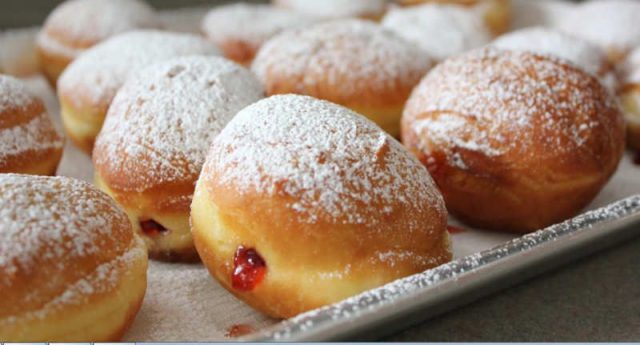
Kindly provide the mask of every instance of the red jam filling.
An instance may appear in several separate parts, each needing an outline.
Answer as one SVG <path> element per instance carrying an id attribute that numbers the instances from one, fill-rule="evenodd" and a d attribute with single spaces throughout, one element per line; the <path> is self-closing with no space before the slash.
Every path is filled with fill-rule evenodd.
<path id="1" fill-rule="evenodd" d="M 143 233 L 148 236 L 153 237 L 165 232 L 169 231 L 165 227 L 158 223 L 153 220 L 147 220 L 143 221 L 140 221 L 140 226 L 142 230 Z"/>
<path id="2" fill-rule="evenodd" d="M 244 246 L 240 246 L 236 251 L 234 258 L 234 268 L 231 279 L 233 288 L 242 291 L 251 291 L 263 280 L 266 272 L 266 264 L 264 260 L 254 248 L 245 248 Z"/>
<path id="3" fill-rule="evenodd" d="M 238 324 L 232 326 L 228 328 L 226 333 L 225 336 L 229 338 L 233 338 L 243 336 L 249 334 L 253 332 L 253 328 L 251 326 L 243 324 Z"/>
<path id="4" fill-rule="evenodd" d="M 456 234 L 465 232 L 466 231 L 462 228 L 450 225 L 448 226 L 447 227 L 447 231 L 451 234 Z"/>
<path id="5" fill-rule="evenodd" d="M 640 165 L 640 150 L 639 150 L 635 152 L 633 159 L 633 163 L 636 165 Z"/>

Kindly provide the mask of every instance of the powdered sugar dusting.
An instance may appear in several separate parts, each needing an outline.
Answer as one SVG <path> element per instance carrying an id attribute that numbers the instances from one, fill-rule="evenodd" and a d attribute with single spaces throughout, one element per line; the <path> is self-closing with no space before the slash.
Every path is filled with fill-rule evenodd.
<path id="1" fill-rule="evenodd" d="M 136 0 L 70 0 L 61 4 L 50 14 L 38 39 L 38 44 L 45 49 L 73 58 L 92 45 L 116 34 L 140 28 L 153 28 L 158 27 L 159 23 L 152 8 L 142 1 Z"/>
<path id="2" fill-rule="evenodd" d="M 559 23 L 558 27 L 562 30 L 566 32 L 586 39 L 608 51 L 613 51 L 624 54 L 634 47 L 640 45 L 640 31 L 635 29 L 640 21 L 640 3 L 633 0 L 618 0 L 596 1 L 592 0 L 585 3 L 576 8 L 565 20 Z"/>
<path id="3" fill-rule="evenodd" d="M 363 89 L 373 90 L 379 92 L 391 92 L 401 86 L 419 79 L 431 67 L 431 60 L 425 52 L 413 46 L 394 33 L 376 24 L 360 20 L 342 20 L 314 25 L 309 28 L 287 31 L 268 41 L 259 52 L 254 61 L 252 69 L 264 83 L 272 74 L 289 83 L 297 83 L 296 90 L 316 90 L 319 83 L 328 84 L 345 98 L 362 97 Z"/>
<path id="4" fill-rule="evenodd" d="M 31 103 L 33 102 L 33 97 L 22 82 L 15 78 L 4 75 L 0 75 L 0 114 L 8 110 L 8 109 L 23 108 L 27 107 Z M 2 119 L 0 119 L 0 126 L 2 126 Z"/>
<path id="5" fill-rule="evenodd" d="M 264 42 L 276 34 L 286 29 L 305 26 L 317 21 L 309 16 L 286 9 L 264 5 L 254 4 L 238 3 L 217 7 L 210 11 L 202 22 L 202 29 L 211 40 L 218 44 L 228 41 L 238 41 L 248 45 L 257 50 Z"/>
<path id="6" fill-rule="evenodd" d="M 519 155 L 529 155 L 528 147 L 534 143 L 546 148 L 545 154 L 554 155 L 577 150 L 593 137 L 594 132 L 607 128 L 618 128 L 613 121 L 622 121 L 613 115 L 618 109 L 615 99 L 593 79 L 577 69 L 559 60 L 526 52 L 504 51 L 492 47 L 447 60 L 433 70 L 416 89 L 407 106 L 403 120 L 423 141 L 424 150 L 430 150 L 431 143 L 436 143 L 440 149 L 459 147 L 489 156 L 503 155 L 509 152 Z M 459 166 L 465 162 L 453 163 Z M 451 154 L 449 159 L 456 159 Z"/>
<path id="7" fill-rule="evenodd" d="M 102 131 L 97 140 L 94 158 L 97 166 L 124 173 L 138 192 L 163 183 L 196 179 L 199 174 L 212 139 L 217 135 L 239 110 L 263 97 L 263 90 L 259 82 L 249 71 L 238 65 L 222 58 L 214 57 L 195 56 L 175 59 L 154 65 L 140 72 L 126 82 L 118 93 L 110 109 Z"/>
<path id="8" fill-rule="evenodd" d="M 351 224 L 361 224 L 367 221 L 366 208 L 361 206 L 373 203 L 391 206 L 375 212 L 390 213 L 394 204 L 407 205 L 421 205 L 427 203 L 433 207 L 443 207 L 442 200 L 425 168 L 396 141 L 372 123 L 359 115 L 334 104 L 304 96 L 285 95 L 272 97 L 245 108 L 230 123 L 215 140 L 208 158 L 203 176 L 207 176 L 206 171 L 217 171 L 217 183 L 234 185 L 241 193 L 256 189 L 262 193 L 273 195 L 290 195 L 295 199 L 286 206 L 298 212 L 301 222 L 315 223 L 319 214 Z"/>
<path id="9" fill-rule="evenodd" d="M 126 217 L 111 199 L 86 183 L 81 181 L 62 177 L 40 177 L 11 174 L 0 174 L 0 271 L 9 273 L 24 272 L 31 272 L 37 268 L 35 264 L 42 259 L 62 265 L 66 262 L 99 254 L 101 238 L 110 237 L 113 226 L 119 222 L 125 225 Z M 9 279 L 0 281 L 0 285 L 11 283 Z"/>
<path id="10" fill-rule="evenodd" d="M 482 18 L 474 11 L 465 7 L 452 5 L 430 4 L 426 4 L 418 6 L 405 8 L 392 8 L 383 19 L 383 25 L 408 40 L 416 44 L 437 60 L 442 60 L 446 58 L 484 45 L 490 41 L 491 35 Z"/>
<path id="11" fill-rule="evenodd" d="M 311 15 L 328 18 L 349 17 L 363 16 L 364 17 L 374 17 L 383 13 L 388 1 L 386 0 L 351 0 L 347 1 L 341 0 L 276 0 L 275 3 L 280 6 L 289 8 Z"/>
<path id="12" fill-rule="evenodd" d="M 153 63 L 162 61 L 175 57 L 190 55 L 220 55 L 219 50 L 204 39 L 194 35 L 173 33 L 147 30 L 125 33 L 112 38 L 94 47 L 75 60 L 64 72 L 58 82 L 58 92 L 78 107 L 83 107 L 103 108 L 110 103 L 117 91 L 131 74 Z"/>

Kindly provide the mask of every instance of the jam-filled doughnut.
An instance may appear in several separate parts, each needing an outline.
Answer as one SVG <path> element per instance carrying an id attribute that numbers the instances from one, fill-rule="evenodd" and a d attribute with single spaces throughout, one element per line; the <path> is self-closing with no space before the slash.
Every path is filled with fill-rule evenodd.
<path id="1" fill-rule="evenodd" d="M 581 37 L 597 45 L 603 49 L 613 63 L 620 63 L 631 50 L 640 45 L 640 31 L 635 29 L 640 21 L 640 2 L 632 0 L 592 0 L 583 3 L 576 7 L 563 21 L 558 24 L 559 29 L 576 36 Z"/>
<path id="2" fill-rule="evenodd" d="M 171 260 L 193 261 L 198 257 L 193 245 L 189 223 L 189 211 L 194 188 L 211 141 L 234 115 L 244 107 L 262 98 L 264 93 L 261 84 L 250 71 L 228 60 L 218 57 L 193 56 L 174 59 L 150 66 L 129 79 L 119 91 L 110 108 L 103 128 L 96 142 L 93 158 L 95 164 L 97 185 L 113 197 L 124 207 L 137 230 L 146 241 L 152 258 Z"/>
<path id="3" fill-rule="evenodd" d="M 381 18 L 385 11 L 387 6 L 388 0 L 351 0 L 347 1 L 341 0 L 273 0 L 274 5 L 279 7 L 288 8 L 306 14 L 323 18 L 335 18 L 358 17 L 366 19 L 377 19 Z"/>
<path id="4" fill-rule="evenodd" d="M 260 47 L 267 40 L 283 30 L 306 26 L 316 21 L 313 17 L 287 9 L 274 7 L 268 5 L 239 3 L 221 6 L 213 9 L 208 13 L 202 23 L 202 30 L 210 40 L 223 50 L 226 57 L 244 65 L 249 65 Z"/>
<path id="5" fill-rule="evenodd" d="M 64 139 L 54 126 L 42 101 L 33 95 L 26 87 L 22 81 L 9 76 L 0 75 L 0 173 L 12 172 L 17 173 L 40 175 L 54 175 L 60 161 L 64 144 Z"/>
<path id="6" fill-rule="evenodd" d="M 483 17 L 486 24 L 495 35 L 502 34 L 510 29 L 511 21 L 511 0 L 396 0 L 396 2 L 402 5 L 414 5 L 428 3 L 450 4 L 457 5 L 461 5 L 469 7 L 476 11 L 479 15 Z"/>
<path id="7" fill-rule="evenodd" d="M 392 135 L 399 135 L 399 123 L 403 107 L 413 88 L 432 65 L 427 53 L 409 43 L 393 32 L 371 22 L 353 19 L 317 24 L 307 28 L 287 31 L 273 38 L 263 45 L 255 59 L 252 68 L 266 87 L 267 95 L 295 93 L 307 95 L 326 100 L 345 106 L 368 117 Z"/>
<path id="8" fill-rule="evenodd" d="M 426 169 L 394 139 L 365 118 L 343 107 L 306 96 L 282 95 L 268 98 L 243 109 L 214 140 L 196 188 L 191 213 L 192 230 L 197 250 L 210 272 L 224 287 L 255 308 L 273 317 L 289 317 L 447 262 L 451 257 L 446 229 L 447 215 L 443 201 Z"/>
<path id="9" fill-rule="evenodd" d="M 173 58 L 188 55 L 219 55 L 219 50 L 203 38 L 195 35 L 146 30 L 128 32 L 109 39 L 88 50 L 72 63 L 62 74 L 58 83 L 58 96 L 60 101 L 62 118 L 68 135 L 78 147 L 90 154 L 95 139 L 101 128 L 108 108 L 117 91 L 130 75 L 151 64 Z"/>
<path id="10" fill-rule="evenodd" d="M 640 153 L 640 48 L 636 48 L 627 58 L 620 68 L 620 76 L 621 80 L 620 97 L 627 124 L 627 138 L 629 147 Z"/>
<path id="11" fill-rule="evenodd" d="M 37 46 L 44 73 L 54 86 L 58 78 L 67 65 L 87 49 L 110 37 L 126 31 L 143 28 L 159 28 L 159 22 L 153 9 L 141 0 L 67 0 L 55 8 L 48 17 L 37 39 Z"/>
<path id="12" fill-rule="evenodd" d="M 383 19 L 382 24 L 406 39 L 416 44 L 428 53 L 432 57 L 440 61 L 450 56 L 459 54 L 485 45 L 491 40 L 492 36 L 483 19 L 473 11 L 465 7 L 427 3 L 422 5 L 410 7 L 397 7 L 390 10 Z"/>
<path id="13" fill-rule="evenodd" d="M 0 337 L 3 341 L 78 342 L 118 341 L 133 320 L 142 302 L 146 290 L 147 254 L 144 244 L 135 234 L 126 215 L 111 198 L 85 182 L 63 177 L 42 177 L 12 174 L 0 174 L 0 277 Z"/>
<path id="14" fill-rule="evenodd" d="M 402 137 L 405 144 L 428 168 L 443 194 L 449 211 L 473 226 L 519 233 L 533 231 L 574 216 L 593 199 L 616 170 L 624 149 L 624 122 L 615 98 L 595 77 L 564 60 L 528 52 L 505 51 L 494 48 L 487 48 L 447 60 L 427 75 L 416 89 L 407 104 L 402 123 Z"/>
<path id="15" fill-rule="evenodd" d="M 613 91 L 617 88 L 618 83 L 613 65 L 610 63 L 606 54 L 600 47 L 581 38 L 570 35 L 557 30 L 540 27 L 533 27 L 515 31 L 499 37 L 491 44 L 495 47 L 502 49 L 510 50 L 529 51 L 541 54 L 550 54 L 568 60 L 584 70 L 600 78 L 603 83 Z"/>

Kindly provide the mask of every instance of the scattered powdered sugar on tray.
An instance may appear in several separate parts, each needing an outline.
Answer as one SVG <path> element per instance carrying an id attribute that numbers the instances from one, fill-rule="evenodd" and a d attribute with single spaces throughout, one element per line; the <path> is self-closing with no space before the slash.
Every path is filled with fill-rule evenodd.
<path id="1" fill-rule="evenodd" d="M 265 84 L 269 80 L 271 75 L 277 76 L 278 81 L 294 84 L 297 91 L 314 90 L 327 84 L 344 99 L 356 99 L 368 94 L 364 90 L 375 92 L 393 92 L 399 87 L 412 87 L 431 66 L 431 60 L 425 52 L 409 43 L 393 32 L 374 23 L 362 20 L 339 20 L 326 23 L 317 24 L 307 28 L 285 31 L 264 44 L 254 61 L 252 69 Z"/>
<path id="2" fill-rule="evenodd" d="M 211 40 L 218 44 L 231 41 L 241 42 L 257 50 L 264 42 L 276 34 L 286 29 L 305 26 L 317 21 L 312 17 L 287 9 L 258 4 L 236 3 L 215 8 L 208 13 L 202 23 L 202 29 Z"/>
<path id="3" fill-rule="evenodd" d="M 341 0 L 276 0 L 275 4 L 279 6 L 290 8 L 303 13 L 316 16 L 330 18 L 363 16 L 370 17 L 374 17 L 381 14 L 384 10 L 387 4 L 388 0 L 351 0 L 347 1 Z"/>
<path id="4" fill-rule="evenodd" d="M 214 140 L 204 171 L 216 171 L 216 183 L 233 185 L 241 193 L 254 189 L 270 195 L 289 195 L 296 199 L 287 206 L 298 212 L 301 222 L 316 222 L 319 213 L 332 219 L 339 218 L 348 223 L 361 224 L 372 218 L 365 215 L 369 210 L 361 206 L 373 203 L 385 205 L 430 205 L 434 207 L 443 207 L 442 200 L 425 168 L 396 141 L 367 119 L 340 106 L 306 96 L 284 95 L 274 96 L 243 109 Z M 393 209 L 380 209 L 381 213 L 391 213 Z"/>
<path id="5" fill-rule="evenodd" d="M 394 8 L 387 13 L 383 20 L 382 24 L 406 39 L 416 44 L 437 60 L 442 60 L 446 58 L 487 44 L 491 38 L 491 34 L 484 21 L 478 13 L 466 7 L 453 5 L 429 4 L 404 8 Z"/>
<path id="6" fill-rule="evenodd" d="M 127 81 L 117 94 L 110 108 L 103 128 L 96 142 L 94 161 L 101 171 L 125 175 L 126 186 L 115 186 L 127 190 L 132 189 L 140 192 L 165 183 L 197 180 L 212 140 L 236 114 L 242 108 L 261 99 L 264 94 L 261 84 L 249 70 L 220 57 L 191 56 L 174 59 L 153 65 L 138 73 Z"/>
<path id="7" fill-rule="evenodd" d="M 85 49 L 107 38 L 126 31 L 143 28 L 155 28 L 159 26 L 159 22 L 153 9 L 143 1 L 135 0 L 71 0 L 63 3 L 51 12 L 44 25 L 44 29 L 38 37 L 38 45 L 51 52 L 71 58 L 75 57 Z"/>
<path id="8" fill-rule="evenodd" d="M 130 75 L 151 64 L 176 57 L 190 55 L 220 55 L 219 50 L 203 38 L 194 35 L 147 30 L 124 33 L 109 39 L 90 49 L 71 64 L 62 74 L 58 83 L 58 93 L 66 100 L 73 103 L 76 108 L 106 109 L 118 90 Z"/>
<path id="9" fill-rule="evenodd" d="M 574 66 L 562 60 L 526 52 L 500 50 L 495 48 L 486 48 L 449 59 L 432 70 L 415 90 L 406 107 L 404 121 L 423 141 L 424 149 L 429 149 L 431 142 L 437 143 L 441 149 L 446 150 L 458 146 L 490 156 L 527 153 L 527 148 L 534 144 L 544 147 L 546 155 L 560 157 L 566 153 L 589 149 L 585 143 L 590 142 L 600 131 L 620 128 L 621 117 L 612 115 L 618 110 L 616 101 L 602 85 Z"/>
<path id="10" fill-rule="evenodd" d="M 606 1 L 589 1 L 577 6 L 565 19 L 558 24 L 558 28 L 566 32 L 586 39 L 608 51 L 612 50 L 619 53 L 626 53 L 633 48 L 640 45 L 640 31 L 635 29 L 640 21 L 640 3 L 634 0 L 608 0 Z"/>

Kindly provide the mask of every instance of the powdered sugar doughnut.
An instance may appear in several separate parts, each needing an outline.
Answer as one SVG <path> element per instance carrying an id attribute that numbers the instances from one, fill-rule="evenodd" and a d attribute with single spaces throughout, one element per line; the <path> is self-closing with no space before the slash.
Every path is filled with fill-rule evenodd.
<path id="1" fill-rule="evenodd" d="M 635 29 L 640 21 L 640 2 L 632 0 L 620 0 L 596 1 L 592 0 L 580 5 L 563 21 L 559 24 L 558 29 L 590 41 L 605 50 L 611 61 L 615 63 L 620 62 L 634 48 L 640 45 L 640 31 Z"/>
<path id="2" fill-rule="evenodd" d="M 25 77 L 35 75 L 41 72 L 41 66 L 36 52 L 35 41 L 36 36 L 40 29 L 37 27 L 14 29 L 0 31 L 0 73 L 21 77 Z"/>
<path id="3" fill-rule="evenodd" d="M 194 35 L 155 31 L 133 31 L 112 38 L 92 48 L 71 64 L 62 75 L 58 83 L 58 95 L 61 105 L 61 114 L 67 132 L 76 145 L 87 152 L 91 152 L 95 138 L 100 130 L 108 108 L 117 91 L 130 75 L 151 64 L 176 57 L 188 55 L 219 55 L 219 50 L 203 38 Z"/>
<path id="4" fill-rule="evenodd" d="M 196 247 L 209 271 L 224 287 L 260 311 L 275 317 L 289 317 L 304 311 L 335 302 L 369 289 L 447 262 L 451 257 L 446 229 L 447 217 L 443 201 L 428 173 L 413 156 L 395 140 L 365 118 L 345 108 L 306 96 L 282 95 L 272 97 L 245 108 L 235 117 L 214 141 L 197 185 L 192 206 L 192 228 Z"/>
<path id="5" fill-rule="evenodd" d="M 119 91 L 111 106 L 102 131 L 96 142 L 93 158 L 96 169 L 97 184 L 124 207 L 137 230 L 146 241 L 152 257 L 161 259 L 190 261 L 198 258 L 192 243 L 189 222 L 189 211 L 194 187 L 212 140 L 238 111 L 263 97 L 263 88 L 251 72 L 232 62 L 218 57 L 197 56 L 180 58 L 153 65 L 129 79 Z"/>
<path id="6" fill-rule="evenodd" d="M 491 34 L 481 17 L 474 12 L 464 7 L 451 5 L 425 4 L 419 6 L 404 8 L 395 8 L 389 11 L 384 18 L 382 24 L 406 39 L 416 44 L 439 61 L 451 56 L 485 45 L 491 40 Z"/>
<path id="7" fill-rule="evenodd" d="M 386 0 L 351 0 L 347 1 L 341 0 L 324 0 L 320 1 L 314 0 L 273 0 L 272 2 L 277 6 L 291 9 L 303 13 L 324 18 L 334 18 L 357 17 L 371 19 L 378 19 L 384 14 L 388 1 Z"/>
<path id="8" fill-rule="evenodd" d="M 217 7 L 210 11 L 202 22 L 202 30 L 210 40 L 222 49 L 226 57 L 244 65 L 250 64 L 261 45 L 276 34 L 286 29 L 307 26 L 315 21 L 312 17 L 291 10 L 264 5 L 239 3 Z"/>
<path id="9" fill-rule="evenodd" d="M 308 95 L 343 105 L 365 115 L 393 135 L 399 134 L 399 121 L 404 104 L 412 89 L 431 66 L 431 60 L 425 52 L 409 43 L 391 31 L 371 22 L 360 20 L 341 20 L 312 26 L 308 28 L 287 31 L 268 41 L 259 52 L 251 67 L 266 87 L 267 95 L 294 93 Z"/>
<path id="10" fill-rule="evenodd" d="M 593 75 L 599 77 L 604 84 L 613 91 L 617 88 L 617 81 L 612 64 L 608 61 L 607 56 L 604 51 L 597 46 L 583 39 L 560 32 L 556 30 L 539 27 L 533 27 L 512 32 L 504 35 L 495 40 L 492 45 L 498 48 L 509 50 L 529 51 L 541 54 L 550 54 L 570 61 Z"/>
<path id="11" fill-rule="evenodd" d="M 403 139 L 406 146 L 417 155 L 429 170 L 443 193 L 449 210 L 474 226 L 513 232 L 529 232 L 572 217 L 591 201 L 616 170 L 624 149 L 624 122 L 615 98 L 596 78 L 563 60 L 528 52 L 506 51 L 489 48 L 446 60 L 425 77 L 408 102 L 403 118 Z"/>
<path id="12" fill-rule="evenodd" d="M 0 337 L 5 341 L 118 341 L 134 318 L 142 302 L 146 287 L 147 254 L 143 242 L 136 236 L 126 215 L 110 198 L 87 183 L 65 177 L 40 177 L 11 174 L 0 174 L 0 284 Z"/>
<path id="13" fill-rule="evenodd" d="M 64 141 L 62 137 L 54 127 L 42 101 L 31 94 L 22 82 L 12 77 L 0 75 L 0 174 L 9 172 L 40 175 L 54 175 L 61 158 Z"/>
<path id="14" fill-rule="evenodd" d="M 153 9 L 141 0 L 67 0 L 54 9 L 47 19 L 37 39 L 37 44 L 45 75 L 54 85 L 62 72 L 70 62 L 87 49 L 104 40 L 122 32 L 143 28 L 158 28 L 159 24 Z"/>

